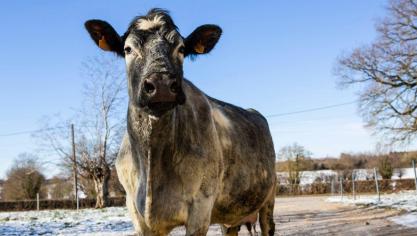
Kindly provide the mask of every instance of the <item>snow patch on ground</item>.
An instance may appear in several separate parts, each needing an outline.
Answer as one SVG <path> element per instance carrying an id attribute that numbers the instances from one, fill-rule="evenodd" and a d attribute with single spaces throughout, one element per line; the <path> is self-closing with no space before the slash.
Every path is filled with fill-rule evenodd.
<path id="1" fill-rule="evenodd" d="M 409 213 L 402 215 L 389 218 L 389 220 L 401 225 L 409 227 L 417 228 L 417 191 L 405 191 L 397 193 L 389 194 L 382 194 L 379 202 L 377 195 L 359 195 L 355 199 L 351 196 L 334 196 L 328 198 L 327 201 L 330 202 L 349 204 L 362 205 L 382 207 L 387 207 L 406 211 Z"/>
<path id="2" fill-rule="evenodd" d="M 122 207 L 111 207 L 103 209 L 83 209 L 78 211 L 74 210 L 56 210 L 34 211 L 10 212 L 0 212 L 0 235 L 108 235 L 131 235 L 135 232 L 126 208 Z"/>
<path id="3" fill-rule="evenodd" d="M 417 228 L 417 213 L 408 213 L 410 214 L 406 214 L 390 218 L 388 219 L 400 225 L 406 226 L 408 227 Z"/>

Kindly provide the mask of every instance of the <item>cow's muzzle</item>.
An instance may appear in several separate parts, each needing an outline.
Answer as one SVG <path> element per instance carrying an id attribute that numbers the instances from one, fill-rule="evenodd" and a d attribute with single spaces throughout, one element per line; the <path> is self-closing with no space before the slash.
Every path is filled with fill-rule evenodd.
<path id="1" fill-rule="evenodd" d="M 183 104 L 185 100 L 184 94 L 180 85 L 175 78 L 173 78 L 168 74 L 155 73 L 145 79 L 143 83 L 141 100 L 146 102 L 141 105 L 146 108 L 146 110 L 153 115 L 159 116 L 178 105 L 179 104 Z"/>
<path id="2" fill-rule="evenodd" d="M 168 76 L 161 74 L 154 74 L 145 80 L 143 87 L 144 92 L 148 97 L 148 103 L 168 103 L 176 101 L 176 97 L 178 93 L 180 88 L 176 80 L 174 79 L 167 78 Z"/>

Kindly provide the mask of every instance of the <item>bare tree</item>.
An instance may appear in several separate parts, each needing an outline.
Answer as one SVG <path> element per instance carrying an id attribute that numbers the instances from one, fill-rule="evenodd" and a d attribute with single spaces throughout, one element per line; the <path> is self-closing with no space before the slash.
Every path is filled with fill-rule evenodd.
<path id="1" fill-rule="evenodd" d="M 301 175 L 301 171 L 305 170 L 308 163 L 308 160 L 312 152 L 307 151 L 304 147 L 294 143 L 294 144 L 282 147 L 278 154 L 278 158 L 286 161 L 287 165 L 288 176 L 288 180 L 291 185 L 296 185 L 300 184 Z"/>
<path id="2" fill-rule="evenodd" d="M 127 195 L 123 187 L 118 178 L 116 168 L 112 168 L 111 173 L 110 183 L 109 184 L 110 196 L 119 197 Z"/>
<path id="3" fill-rule="evenodd" d="M 381 134 L 392 143 L 408 143 L 415 137 L 417 129 L 417 0 L 391 0 L 388 9 L 388 16 L 377 24 L 376 28 L 378 35 L 377 39 L 370 45 L 355 49 L 352 53 L 341 57 L 338 61 L 335 71 L 339 78 L 339 84 L 346 87 L 356 84 L 362 85 L 359 95 L 359 110 L 368 126 L 373 127 L 376 134 Z"/>
<path id="4" fill-rule="evenodd" d="M 392 176 L 394 171 L 394 168 L 393 168 L 391 159 L 389 155 L 381 155 L 378 159 L 378 169 L 379 173 L 383 179 L 391 179 Z"/>
<path id="5" fill-rule="evenodd" d="M 4 181 L 3 194 L 4 200 L 22 200 L 35 199 L 38 193 L 39 193 L 42 198 L 46 194 L 42 186 L 45 181 L 45 177 L 42 173 L 42 168 L 38 158 L 34 155 L 26 153 L 21 153 L 23 154 L 19 154 L 18 158 L 14 160 L 12 167 L 8 170 L 5 183 Z"/>
<path id="6" fill-rule="evenodd" d="M 81 184 L 85 183 L 85 185 L 80 187 L 87 190 L 92 180 L 94 186 L 96 201 L 96 207 L 101 208 L 107 206 L 108 202 L 108 197 L 109 181 L 123 133 L 125 129 L 126 92 L 126 85 L 123 67 L 115 56 L 102 55 L 88 60 L 82 64 L 82 74 L 86 80 L 83 96 L 83 103 L 72 122 L 75 123 L 76 130 L 75 134 L 77 163 L 78 172 L 82 179 Z M 62 157 L 64 165 L 68 168 L 72 167 L 72 161 L 71 149 L 69 141 L 69 127 L 70 121 L 63 121 L 59 117 L 57 122 L 46 121 L 45 130 L 39 137 L 44 144 L 52 148 L 54 152 Z"/>
<path id="7" fill-rule="evenodd" d="M 53 178 L 48 181 L 50 186 L 49 191 L 49 193 L 52 199 L 73 199 L 73 188 L 71 178 L 58 176 L 54 176 Z"/>

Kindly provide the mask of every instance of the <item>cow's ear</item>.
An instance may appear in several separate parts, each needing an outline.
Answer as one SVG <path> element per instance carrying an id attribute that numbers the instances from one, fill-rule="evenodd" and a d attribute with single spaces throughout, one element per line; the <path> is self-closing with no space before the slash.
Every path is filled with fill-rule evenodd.
<path id="1" fill-rule="evenodd" d="M 111 51 L 116 53 L 120 56 L 124 57 L 123 42 L 119 35 L 110 24 L 104 21 L 100 20 L 92 19 L 94 20 L 89 20 L 85 22 L 85 27 L 89 33 L 91 37 L 98 47 L 99 46 L 102 50 Z"/>
<path id="2" fill-rule="evenodd" d="M 212 25 L 206 24 L 208 25 L 203 25 L 194 30 L 185 40 L 185 49 L 184 56 L 195 56 L 199 54 L 204 54 L 210 52 L 214 47 L 218 41 L 222 33 L 222 29 L 216 25 Z"/>

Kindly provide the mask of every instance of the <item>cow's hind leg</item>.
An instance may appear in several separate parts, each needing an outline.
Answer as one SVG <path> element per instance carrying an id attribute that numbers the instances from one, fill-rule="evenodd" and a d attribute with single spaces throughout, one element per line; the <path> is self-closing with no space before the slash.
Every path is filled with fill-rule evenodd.
<path id="1" fill-rule="evenodd" d="M 274 204 L 275 200 L 273 195 L 270 200 L 260 209 L 259 214 L 259 219 L 261 231 L 262 236 L 273 236 L 275 232 L 275 225 L 273 217 L 274 209 Z"/>

